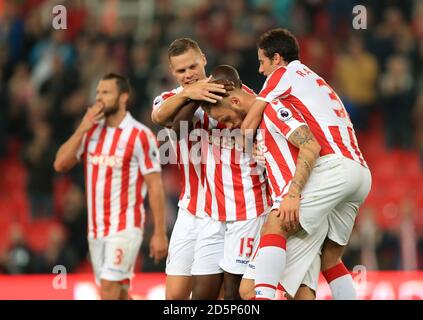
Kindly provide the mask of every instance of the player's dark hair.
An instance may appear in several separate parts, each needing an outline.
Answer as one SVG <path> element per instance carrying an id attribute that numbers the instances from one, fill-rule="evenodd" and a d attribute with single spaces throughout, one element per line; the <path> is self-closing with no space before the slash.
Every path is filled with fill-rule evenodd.
<path id="1" fill-rule="evenodd" d="M 102 80 L 115 80 L 118 90 L 119 94 L 126 93 L 128 93 L 129 97 L 127 105 L 127 110 L 132 103 L 132 92 L 129 80 L 125 77 L 121 75 L 114 73 L 108 73 L 102 77 Z"/>
<path id="2" fill-rule="evenodd" d="M 198 44 L 195 40 L 188 38 L 178 38 L 171 43 L 168 49 L 168 57 L 169 59 L 174 56 L 178 56 L 186 52 L 190 49 L 192 49 L 201 53 L 202 52 Z"/>
<path id="3" fill-rule="evenodd" d="M 242 82 L 240 79 L 238 71 L 233 67 L 229 65 L 219 65 L 213 69 L 211 74 L 212 78 L 211 81 L 214 83 L 220 83 L 222 84 L 230 80 L 234 85 L 235 88 L 242 89 Z M 216 107 L 221 104 L 218 102 L 214 104 L 208 103 L 202 103 L 203 109 L 209 114 L 212 106 Z M 214 94 L 222 96 L 227 96 L 227 92 L 226 94 L 218 93 Z"/>
<path id="4" fill-rule="evenodd" d="M 263 34 L 260 38 L 258 42 L 258 48 L 264 50 L 264 55 L 270 59 L 273 58 L 275 53 L 278 53 L 288 63 L 295 60 L 299 60 L 299 45 L 297 40 L 291 32 L 286 29 L 282 28 L 277 28 L 268 31 Z"/>
<path id="5" fill-rule="evenodd" d="M 216 67 L 215 67 L 211 74 L 213 83 L 214 82 L 229 81 L 233 82 L 234 86 L 237 88 L 241 89 L 242 87 L 242 83 L 240 79 L 238 71 L 233 67 L 229 65 L 220 65 Z"/>

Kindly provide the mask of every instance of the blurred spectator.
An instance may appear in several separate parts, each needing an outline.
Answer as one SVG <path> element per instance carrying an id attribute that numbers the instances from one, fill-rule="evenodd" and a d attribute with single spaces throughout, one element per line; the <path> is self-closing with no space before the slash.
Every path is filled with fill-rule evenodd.
<path id="1" fill-rule="evenodd" d="M 396 270 L 400 269 L 401 263 L 401 245 L 400 240 L 396 231 L 392 230 L 383 231 L 376 247 L 376 255 L 378 259 L 378 270 Z"/>
<path id="2" fill-rule="evenodd" d="M 27 243 L 22 228 L 19 224 L 13 224 L 10 229 L 10 244 L 8 248 L 2 257 L 0 257 L 0 265 L 2 265 L 6 273 L 13 274 L 25 274 L 34 272 L 34 254 L 33 252 Z"/>
<path id="3" fill-rule="evenodd" d="M 413 113 L 413 118 L 416 130 L 416 143 L 420 154 L 420 158 L 421 168 L 423 168 L 423 94 L 420 94 L 415 105 Z"/>
<path id="4" fill-rule="evenodd" d="M 366 130 L 368 126 L 368 119 L 370 111 L 374 108 L 374 104 L 377 96 L 377 81 L 379 74 L 377 61 L 373 55 L 364 49 L 362 39 L 357 35 L 351 35 L 347 41 L 345 53 L 340 55 L 337 61 L 336 66 L 335 80 L 338 89 L 341 95 L 346 97 L 347 101 L 351 103 L 352 108 L 349 110 L 352 121 L 356 129 L 361 130 Z"/>
<path id="5" fill-rule="evenodd" d="M 24 162 L 29 170 L 28 182 L 27 189 L 31 205 L 32 218 L 47 217 L 52 217 L 53 213 L 53 201 L 52 197 L 53 187 L 53 180 L 54 170 L 52 165 L 54 161 L 56 148 L 53 145 L 51 137 L 51 129 L 48 123 L 41 121 L 36 121 L 33 126 L 33 138 L 24 148 L 22 157 Z"/>
<path id="6" fill-rule="evenodd" d="M 402 219 L 400 227 L 400 239 L 401 243 L 402 263 L 402 270 L 417 270 L 418 266 L 417 247 L 417 240 L 415 227 L 413 219 L 414 215 L 414 209 L 412 201 L 409 199 L 407 199 L 402 202 L 400 210 L 402 215 Z"/>
<path id="7" fill-rule="evenodd" d="M 380 80 L 381 100 L 381 107 L 384 119 L 385 126 L 386 144 L 389 148 L 400 147 L 409 149 L 412 145 L 412 135 L 411 112 L 413 100 L 413 81 L 407 61 L 404 56 L 394 56 L 388 59 L 387 71 L 382 76 Z"/>
<path id="8" fill-rule="evenodd" d="M 84 195 L 83 192 L 79 186 L 73 183 L 70 188 L 64 196 L 63 211 L 61 214 L 61 220 L 66 231 L 69 236 L 68 239 L 69 246 L 72 247 L 77 257 L 78 262 L 82 262 L 86 259 L 88 252 L 88 244 L 86 236 L 87 224 L 87 220 Z"/>
<path id="9" fill-rule="evenodd" d="M 34 271 L 37 273 L 51 273 L 54 267 L 58 265 L 62 265 L 66 268 L 67 272 L 72 272 L 77 265 L 78 261 L 77 256 L 73 248 L 69 246 L 66 240 L 65 234 L 61 227 L 55 225 L 50 228 L 48 238 L 48 244 L 46 250 L 37 255 L 34 261 Z"/>

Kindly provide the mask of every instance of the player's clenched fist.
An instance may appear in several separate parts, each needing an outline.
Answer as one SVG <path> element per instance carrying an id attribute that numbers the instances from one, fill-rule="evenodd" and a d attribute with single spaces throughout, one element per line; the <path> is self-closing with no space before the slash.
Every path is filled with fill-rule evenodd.
<path id="1" fill-rule="evenodd" d="M 96 102 L 93 106 L 89 107 L 80 124 L 79 128 L 82 132 L 86 132 L 91 129 L 93 125 L 104 117 L 104 104 L 100 102 Z"/>

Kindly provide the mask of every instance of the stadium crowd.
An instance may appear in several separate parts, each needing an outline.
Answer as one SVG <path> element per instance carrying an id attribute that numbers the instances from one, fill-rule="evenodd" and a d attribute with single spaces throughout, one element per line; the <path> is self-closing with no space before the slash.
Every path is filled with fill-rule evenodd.
<path id="1" fill-rule="evenodd" d="M 340 93 L 353 121 L 362 150 L 373 173 L 373 189 L 360 214 L 344 259 L 346 265 L 351 269 L 356 265 L 363 265 L 372 270 L 423 269 L 423 1 L 415 0 L 364 1 L 346 0 L 294 1 L 240 0 L 224 1 L 214 0 L 62 1 L 67 10 L 67 30 L 52 29 L 52 7 L 62 2 L 45 0 L 0 0 L 0 165 L 3 177 L 0 182 L 0 272 L 13 274 L 22 273 L 51 273 L 54 265 L 63 264 L 71 272 L 85 271 L 90 267 L 87 259 L 86 218 L 83 169 L 80 165 L 67 175 L 54 173 L 53 162 L 57 148 L 71 134 L 95 96 L 96 84 L 103 75 L 112 71 L 127 75 L 133 87 L 133 105 L 131 111 L 136 118 L 157 132 L 150 118 L 153 98 L 162 91 L 175 87 L 167 67 L 167 47 L 176 37 L 190 37 L 198 41 L 208 59 L 207 69 L 222 63 L 235 66 L 247 85 L 258 92 L 265 78 L 259 75 L 256 42 L 259 35 L 270 28 L 282 26 L 291 30 L 298 38 L 302 47 L 301 60 L 320 74 Z M 163 172 L 167 196 L 168 230 L 170 235 L 177 211 L 179 176 L 173 165 L 166 165 Z M 164 262 L 157 265 L 148 257 L 149 219 L 136 271 L 164 271 Z M 354 5 L 364 5 L 367 13 L 367 29 L 354 30 L 352 25 Z"/>

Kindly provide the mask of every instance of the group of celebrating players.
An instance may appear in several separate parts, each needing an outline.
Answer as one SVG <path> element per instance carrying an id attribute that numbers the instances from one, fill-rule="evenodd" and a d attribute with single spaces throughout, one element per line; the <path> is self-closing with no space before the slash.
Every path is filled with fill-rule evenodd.
<path id="1" fill-rule="evenodd" d="M 351 275 L 342 262 L 342 255 L 350 237 L 356 216 L 371 187 L 371 174 L 358 146 L 352 123 L 338 95 L 322 78 L 300 62 L 298 41 L 288 30 L 279 28 L 263 33 L 258 42 L 259 72 L 267 77 L 260 93 L 256 94 L 242 82 L 236 69 L 228 65 L 216 66 L 208 77 L 205 70 L 207 60 L 197 43 L 190 38 L 178 38 L 169 45 L 168 54 L 170 70 L 180 86 L 156 97 L 153 102 L 152 121 L 169 131 L 176 155 L 182 182 L 178 213 L 169 244 L 166 235 L 164 200 L 159 149 L 153 133 L 131 116 L 127 109 L 130 98 L 130 87 L 126 78 L 116 74 L 108 74 L 99 82 L 95 104 L 89 108 L 80 125 L 58 151 L 54 165 L 57 171 L 68 171 L 82 158 L 85 170 L 89 228 L 88 236 L 91 259 L 97 282 L 100 286 L 102 299 L 127 299 L 135 261 L 143 236 L 144 211 L 143 202 L 147 192 L 154 220 L 154 230 L 150 245 L 151 256 L 158 260 L 167 256 L 166 269 L 166 299 L 275 299 L 277 290 L 283 291 L 289 299 L 315 299 L 320 270 L 328 282 L 334 299 L 356 299 L 356 293 Z M 182 125 L 193 135 L 180 135 Z"/>

